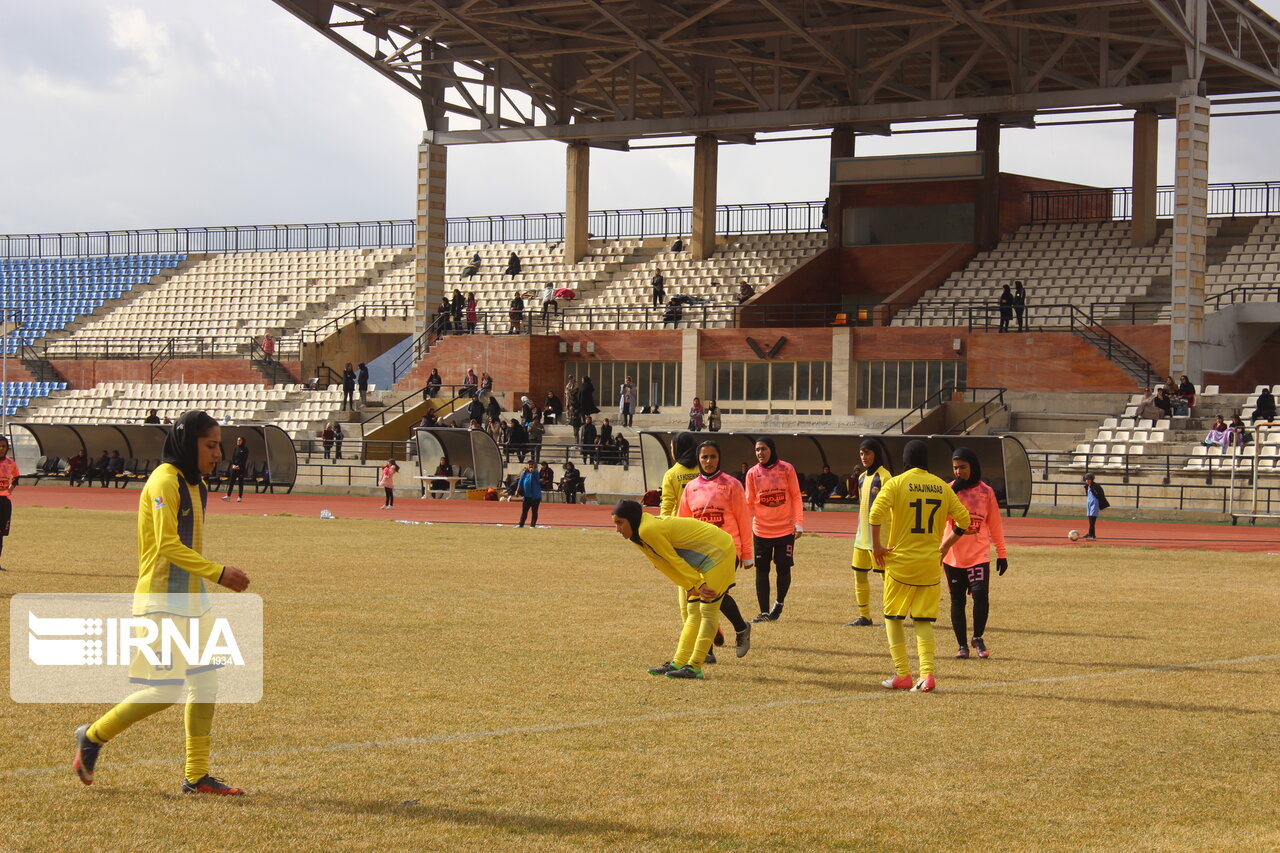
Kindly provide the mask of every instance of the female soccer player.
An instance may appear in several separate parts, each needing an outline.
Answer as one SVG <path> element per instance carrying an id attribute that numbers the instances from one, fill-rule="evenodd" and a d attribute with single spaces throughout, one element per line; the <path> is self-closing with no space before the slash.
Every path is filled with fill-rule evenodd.
<path id="1" fill-rule="evenodd" d="M 12 511 L 11 496 L 13 490 L 17 487 L 20 474 L 17 464 L 9 455 L 10 445 L 7 437 L 0 435 L 0 553 L 3 549 L 4 539 L 9 535 Z M 0 566 L 0 571 L 4 571 L 4 567 Z"/>
<path id="2" fill-rule="evenodd" d="M 872 570 L 883 575 L 883 570 L 876 568 L 872 557 L 869 524 L 870 510 L 882 487 L 892 476 L 888 457 L 880 441 L 874 438 L 867 438 L 860 444 L 859 457 L 863 472 L 857 479 L 859 499 L 858 524 L 851 564 L 855 574 L 855 597 L 859 616 L 845 626 L 863 627 L 872 625 L 870 606 L 871 593 L 869 575 Z"/>
<path id="3" fill-rule="evenodd" d="M 699 475 L 697 438 L 690 432 L 683 432 L 676 435 L 672 442 L 671 449 L 675 462 L 664 475 L 661 489 L 660 504 L 660 515 L 664 517 L 672 517 L 677 515 L 681 496 L 686 485 Z M 683 623 L 686 617 L 686 599 L 683 592 L 678 596 L 680 617 Z M 718 660 L 712 650 L 703 662 L 714 665 Z M 717 628 L 716 645 L 723 645 L 723 633 Z"/>
<path id="4" fill-rule="evenodd" d="M 929 472 L 927 444 L 917 439 L 909 441 L 904 449 L 903 472 L 884 485 L 869 514 L 874 564 L 885 570 L 884 603 L 887 636 L 896 676 L 881 682 L 884 688 L 928 692 L 936 690 L 934 625 L 940 601 L 941 559 L 957 537 L 945 520 L 951 516 L 956 528 L 968 529 L 970 521 L 967 510 L 944 481 Z M 906 644 L 904 620 L 911 616 L 917 645 L 920 680 L 913 684 Z M 887 538 L 881 531 L 887 525 Z"/>
<path id="5" fill-rule="evenodd" d="M 750 534 L 750 516 L 743 485 L 720 469 L 721 450 L 717 442 L 708 440 L 698 446 L 699 476 L 688 482 L 681 495 L 678 510 L 678 517 L 692 518 L 715 525 L 731 535 L 737 548 L 737 554 L 744 568 L 752 568 L 754 564 Z M 750 646 L 751 625 L 744 620 L 734 599 L 726 591 L 720 608 L 735 629 L 735 654 L 740 658 L 746 655 Z"/>
<path id="6" fill-rule="evenodd" d="M 748 471 L 746 482 L 747 500 L 753 514 L 753 545 L 756 574 L 756 590 L 761 612 L 752 622 L 776 621 L 781 615 L 790 584 L 795 542 L 803 533 L 803 503 L 795 470 L 790 464 L 778 459 L 774 440 L 766 435 L 755 443 L 755 455 L 759 463 Z M 770 566 L 777 570 L 777 598 L 770 608 Z"/>
<path id="7" fill-rule="evenodd" d="M 724 596 L 734 584 L 737 559 L 735 545 L 731 536 L 719 528 L 692 518 L 656 517 L 646 514 L 638 502 L 623 499 L 613 508 L 612 519 L 619 535 L 635 544 L 659 570 L 677 584 L 687 600 L 686 616 L 675 653 L 671 660 L 648 670 L 651 675 L 680 679 L 703 679 L 702 665 L 718 628 L 720 606 Z"/>
<path id="8" fill-rule="evenodd" d="M 135 615 L 163 614 L 200 620 L 203 631 L 209 606 L 204 597 L 204 579 L 240 593 L 249 586 L 249 577 L 239 568 L 212 563 L 202 555 L 204 515 L 208 492 L 202 477 L 210 475 L 222 457 L 220 425 L 203 411 L 190 411 L 181 416 L 173 426 L 164 445 L 161 464 L 150 475 L 140 495 L 138 533 L 139 579 L 135 589 Z M 130 665 L 130 682 L 146 685 L 94 722 L 77 728 L 74 768 L 84 785 L 92 784 L 100 749 L 130 726 L 176 703 L 185 691 L 186 764 L 182 792 L 238 796 L 244 792 L 209 775 L 210 735 L 213 721 L 216 667 L 187 667 L 183 679 L 174 684 L 177 665 L 158 671 L 139 653 Z M 201 601 L 198 611 L 180 602 Z M 171 601 L 175 593 L 180 597 L 176 604 Z"/>
<path id="9" fill-rule="evenodd" d="M 990 656 L 983 637 L 989 610 L 988 588 L 990 571 L 990 549 L 993 543 L 997 552 L 996 571 L 1001 577 L 1008 568 L 1007 553 L 1000 510 L 994 490 L 981 479 L 981 467 L 977 456 L 970 448 L 960 447 L 953 452 L 952 467 L 955 478 L 950 486 L 969 513 L 970 524 L 967 529 L 954 529 L 961 536 L 951 547 L 943 563 L 950 595 L 952 627 L 959 645 L 955 658 L 969 658 L 970 650 L 966 638 L 966 592 L 973 598 L 973 629 L 972 645 L 981 659 Z"/>

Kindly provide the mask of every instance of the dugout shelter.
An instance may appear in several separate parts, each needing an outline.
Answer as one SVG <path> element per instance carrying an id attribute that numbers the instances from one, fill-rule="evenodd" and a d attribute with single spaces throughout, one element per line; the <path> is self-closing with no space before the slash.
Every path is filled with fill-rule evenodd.
<path id="1" fill-rule="evenodd" d="M 865 438 L 875 438 L 882 443 L 892 463 L 891 468 L 895 474 L 901 473 L 903 450 L 908 441 L 919 439 L 925 441 L 929 450 L 930 471 L 948 482 L 953 479 L 951 468 L 952 454 L 957 447 L 967 447 L 976 453 L 982 468 L 982 477 L 993 489 L 1001 506 L 1009 513 L 1020 509 L 1025 516 L 1031 501 L 1032 473 L 1026 450 L 1019 440 L 1010 436 L 890 435 L 824 433 L 701 432 L 693 434 L 700 442 L 714 439 L 721 447 L 721 469 L 732 475 L 743 462 L 755 466 L 754 444 L 762 437 L 770 437 L 775 443 L 780 459 L 791 464 L 802 478 L 819 474 L 825 464 L 838 476 L 845 477 L 859 469 L 858 447 Z M 670 445 L 680 431 L 642 430 L 639 438 L 646 489 L 661 489 L 663 475 L 674 462 Z"/>
<path id="2" fill-rule="evenodd" d="M 497 487 L 502 482 L 504 465 L 502 452 L 492 437 L 483 431 L 452 428 L 422 428 L 415 431 L 418 452 L 419 474 L 427 478 L 434 473 L 439 458 L 445 458 L 456 474 L 472 481 L 477 488 Z"/>

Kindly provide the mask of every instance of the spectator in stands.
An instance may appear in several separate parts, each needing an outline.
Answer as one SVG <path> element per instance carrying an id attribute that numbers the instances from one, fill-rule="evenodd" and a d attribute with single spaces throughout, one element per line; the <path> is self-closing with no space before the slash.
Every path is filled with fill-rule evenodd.
<path id="1" fill-rule="evenodd" d="M 574 376 L 570 374 L 565 383 L 564 390 L 565 394 L 563 402 L 566 406 L 571 405 L 576 405 L 578 401 L 578 385 Z"/>
<path id="2" fill-rule="evenodd" d="M 755 291 L 753 287 L 745 281 L 742 281 L 739 286 L 738 299 L 739 304 L 743 304 L 755 296 Z"/>
<path id="3" fill-rule="evenodd" d="M 580 432 L 583 424 L 579 408 L 576 402 L 571 402 L 568 407 L 567 420 L 573 431 L 575 443 L 580 443 Z"/>
<path id="4" fill-rule="evenodd" d="M 580 413 L 584 418 L 599 413 L 600 409 L 596 404 L 594 384 L 589 375 L 584 375 L 578 385 L 577 397 Z"/>
<path id="5" fill-rule="evenodd" d="M 624 434 L 620 433 L 614 438 L 614 444 L 616 457 L 625 470 L 629 467 L 629 443 Z"/>
<path id="6" fill-rule="evenodd" d="M 162 424 L 167 425 L 172 424 L 172 422 L 170 418 L 166 415 L 167 416 L 164 416 L 162 420 Z"/>
<path id="7" fill-rule="evenodd" d="M 1012 305 L 1016 316 L 1018 332 L 1025 332 L 1025 308 L 1026 296 L 1022 280 L 1015 280 Z"/>
<path id="8" fill-rule="evenodd" d="M 331 459 L 331 451 L 334 439 L 334 432 L 332 422 L 326 424 L 321 434 L 324 459 Z"/>
<path id="9" fill-rule="evenodd" d="M 559 397 L 555 395 L 554 390 L 548 390 L 544 403 L 543 416 L 544 421 L 549 424 L 555 424 L 560 422 L 560 416 L 563 410 L 563 404 Z"/>
<path id="10" fill-rule="evenodd" d="M 832 495 L 839 484 L 839 478 L 834 474 L 829 466 L 824 465 L 821 473 L 814 481 L 814 490 L 810 495 L 810 500 L 817 511 L 823 511 L 825 503 Z"/>
<path id="11" fill-rule="evenodd" d="M 90 482 L 95 479 L 100 480 L 103 487 L 107 485 L 105 477 L 105 472 L 110 459 L 109 451 L 103 450 L 101 456 L 88 468 L 87 479 Z"/>
<path id="12" fill-rule="evenodd" d="M 1190 381 L 1186 375 L 1183 375 L 1178 386 L 1178 396 L 1181 397 L 1185 405 L 1186 410 L 1184 414 L 1190 415 L 1191 411 L 1195 404 L 1196 396 L 1195 386 Z"/>
<path id="13" fill-rule="evenodd" d="M 468 264 L 464 268 L 460 277 L 469 278 L 477 274 L 481 266 L 481 259 L 479 253 L 475 251 Z"/>
<path id="14" fill-rule="evenodd" d="M 661 306 L 666 302 L 665 287 L 665 280 L 660 270 L 657 270 L 651 280 L 652 294 L 652 300 L 651 305 L 656 307 Z"/>
<path id="15" fill-rule="evenodd" d="M 67 477 L 69 484 L 73 486 L 83 483 L 88 469 L 88 460 L 83 450 L 80 450 L 68 460 Z"/>
<path id="16" fill-rule="evenodd" d="M 623 427 L 628 427 L 632 426 L 635 407 L 635 387 L 631 376 L 626 376 L 624 383 L 620 384 L 618 395 L 620 413 Z"/>
<path id="17" fill-rule="evenodd" d="M 508 461 L 512 452 L 514 452 L 519 462 L 523 463 L 528 447 L 528 435 L 527 431 L 517 418 L 512 418 L 509 422 L 506 445 Z"/>
<path id="18" fill-rule="evenodd" d="M 1165 387 L 1161 387 L 1157 389 L 1156 395 L 1152 402 L 1155 407 L 1159 409 L 1163 418 L 1168 418 L 1172 416 L 1173 408 L 1173 402 Z"/>
<path id="19" fill-rule="evenodd" d="M 1226 449 L 1229 436 L 1229 428 L 1222 415 L 1218 415 L 1202 443 L 1206 446 L 1218 446 Z"/>
<path id="20" fill-rule="evenodd" d="M 264 357 L 264 361 L 269 363 L 273 361 L 276 347 L 275 341 L 272 334 L 268 333 L 264 335 L 261 345 Z"/>
<path id="21" fill-rule="evenodd" d="M 478 397 L 473 397 L 467 407 L 467 419 L 479 422 L 482 422 L 487 413 L 485 405 L 480 401 Z"/>
<path id="22" fill-rule="evenodd" d="M 478 321 L 478 304 L 476 296 L 474 292 L 470 292 L 467 296 L 466 312 L 467 334 L 474 334 Z"/>
<path id="23" fill-rule="evenodd" d="M 1277 407 L 1275 398 L 1268 387 L 1259 394 L 1257 401 L 1256 407 L 1251 416 L 1251 423 L 1255 423 L 1260 420 L 1268 421 L 1272 421 L 1276 420 L 1277 414 Z"/>
<path id="24" fill-rule="evenodd" d="M 555 288 L 551 283 L 547 283 L 542 291 L 541 297 L 542 309 L 542 317 L 545 322 L 548 312 L 553 310 L 558 317 L 559 315 L 558 302 L 556 301 Z"/>
<path id="25" fill-rule="evenodd" d="M 104 469 L 103 480 L 102 484 L 104 488 L 108 485 L 108 481 L 114 481 L 125 475 L 125 459 L 121 457 L 118 450 L 113 450 Z"/>
<path id="26" fill-rule="evenodd" d="M 539 415 L 535 413 L 532 419 L 526 427 L 526 431 L 528 438 L 530 449 L 530 457 L 535 462 L 539 461 L 541 448 L 545 434 L 545 430 Z"/>
<path id="27" fill-rule="evenodd" d="M 452 476 L 452 469 L 446 457 L 441 457 L 437 466 L 434 472 L 434 476 L 448 477 Z M 429 488 L 432 492 L 439 491 L 448 491 L 450 486 L 449 481 L 445 480 L 431 480 L 429 483 Z"/>
<path id="28" fill-rule="evenodd" d="M 474 397 L 478 394 L 479 379 L 472 367 L 468 367 L 464 377 L 463 387 L 460 392 L 460 396 Z"/>
<path id="29" fill-rule="evenodd" d="M 613 443 L 613 428 L 608 418 L 604 418 L 599 428 L 596 443 L 598 447 L 606 449 L 612 449 Z M 607 459 L 610 454 L 606 452 L 602 455 Z"/>
<path id="30" fill-rule="evenodd" d="M 501 416 L 501 407 L 495 396 L 490 395 L 488 402 L 485 406 L 485 414 L 487 418 L 494 419 L 499 419 Z"/>
<path id="31" fill-rule="evenodd" d="M 709 400 L 705 408 L 705 412 L 707 427 L 708 431 L 717 432 L 721 430 L 721 416 L 719 408 L 715 400 Z"/>
<path id="32" fill-rule="evenodd" d="M 582 458 L 584 463 L 590 463 L 595 459 L 598 434 L 597 428 L 593 423 L 590 415 L 585 415 L 581 429 L 580 439 Z"/>
<path id="33" fill-rule="evenodd" d="M 356 374 L 351 362 L 347 362 L 343 371 L 342 378 L 342 406 L 344 410 L 354 410 L 354 398 L 356 383 Z"/>
<path id="34" fill-rule="evenodd" d="M 466 305 L 466 301 L 460 290 L 455 288 L 450 304 L 450 311 L 452 327 L 456 333 L 461 334 L 464 328 L 463 323 L 463 319 Z"/>
<path id="35" fill-rule="evenodd" d="M 435 410 L 430 406 L 427 411 L 417 423 L 415 428 L 420 429 L 434 427 L 436 424 Z"/>
<path id="36" fill-rule="evenodd" d="M 510 276 L 514 276 L 520 274 L 522 270 L 521 260 L 516 252 L 512 251 L 509 256 L 507 265 L 504 274 Z"/>
<path id="37" fill-rule="evenodd" d="M 385 499 L 384 504 L 380 509 L 392 509 L 394 504 L 395 475 L 399 472 L 400 468 L 394 459 L 389 459 L 385 466 L 381 467 L 379 475 L 379 484 L 384 490 Z"/>
<path id="38" fill-rule="evenodd" d="M 490 394 L 493 389 L 493 377 L 487 373 L 482 371 L 479 384 L 479 391 L 482 397 L 485 394 Z"/>
<path id="39" fill-rule="evenodd" d="M 1251 436 L 1238 413 L 1233 415 L 1231 422 L 1228 425 L 1228 446 L 1233 446 L 1243 448 L 1251 441 Z"/>
<path id="40" fill-rule="evenodd" d="M 673 298 L 668 302 L 662 317 L 662 326 L 665 328 L 669 323 L 673 328 L 677 328 L 682 320 L 683 314 L 683 306 Z"/>
<path id="41" fill-rule="evenodd" d="M 740 464 L 740 470 L 731 476 L 737 479 L 745 485 L 746 477 L 750 467 L 748 463 L 744 462 Z"/>
<path id="42" fill-rule="evenodd" d="M 230 501 L 232 492 L 238 482 L 239 488 L 239 494 L 236 500 L 241 503 L 243 498 L 245 476 L 248 471 L 248 463 L 249 453 L 244 437 L 240 436 L 236 440 L 235 447 L 231 455 L 227 477 L 227 487 L 226 494 L 222 497 L 222 501 Z"/>
<path id="43" fill-rule="evenodd" d="M 357 379 L 357 385 L 361 402 L 361 406 L 368 406 L 367 397 L 369 382 L 369 371 L 367 365 L 362 362 L 358 364 Z"/>
<path id="44" fill-rule="evenodd" d="M 689 411 L 689 415 L 688 430 L 693 432 L 702 431 L 703 427 L 704 409 L 699 398 L 695 396 L 691 404 Z"/>
<path id="45" fill-rule="evenodd" d="M 517 291 L 509 304 L 509 320 L 510 324 L 508 334 L 519 334 L 522 330 L 523 313 L 525 307 L 522 295 Z"/>
<path id="46" fill-rule="evenodd" d="M 1003 291 L 998 301 L 999 317 L 999 332 L 1004 333 L 1009 331 L 1009 325 L 1013 315 L 1013 297 L 1009 285 L 1003 285 Z"/>
<path id="47" fill-rule="evenodd" d="M 334 461 L 342 459 L 342 446 L 345 435 L 340 423 L 334 421 L 333 425 L 334 455 Z"/>
<path id="48" fill-rule="evenodd" d="M 451 318 L 451 306 L 447 297 L 443 297 L 438 309 L 434 323 L 435 330 L 438 335 L 443 336 L 449 333 Z"/>
<path id="49" fill-rule="evenodd" d="M 470 431 L 482 431 L 482 421 L 473 418 L 468 421 L 467 430 Z"/>
<path id="50" fill-rule="evenodd" d="M 526 394 L 520 397 L 521 403 L 520 407 L 522 422 L 526 424 L 530 423 L 533 419 L 534 412 L 533 405 Z"/>
<path id="51" fill-rule="evenodd" d="M 150 409 L 146 417 L 143 421 L 144 424 L 160 424 L 161 422 L 156 409 Z"/>
<path id="52" fill-rule="evenodd" d="M 506 445 L 507 427 L 505 422 L 501 416 L 486 415 L 487 421 L 487 432 L 500 447 Z"/>
<path id="53" fill-rule="evenodd" d="M 577 496 L 582 490 L 582 477 L 572 461 L 566 461 L 563 475 L 559 483 L 559 490 L 565 495 L 566 503 L 577 504 Z"/>
<path id="54" fill-rule="evenodd" d="M 677 237 L 670 250 L 674 253 L 680 253 L 684 251 L 684 246 L 682 238 Z"/>
<path id="55" fill-rule="evenodd" d="M 431 399 L 437 397 L 442 386 L 442 378 L 439 373 L 437 368 L 433 367 L 429 376 L 428 376 L 424 390 L 424 399 Z"/>

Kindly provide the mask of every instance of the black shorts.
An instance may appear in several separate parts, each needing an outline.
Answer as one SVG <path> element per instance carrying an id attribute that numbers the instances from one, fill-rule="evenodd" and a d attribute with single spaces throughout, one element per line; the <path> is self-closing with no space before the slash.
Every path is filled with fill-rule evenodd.
<path id="1" fill-rule="evenodd" d="M 10 526 L 12 511 L 11 499 L 7 496 L 0 496 L 0 536 L 8 536 L 10 532 Z"/>
<path id="2" fill-rule="evenodd" d="M 989 579 L 990 569 L 990 562 L 984 562 L 971 567 L 962 568 L 943 563 L 943 567 L 947 578 L 949 588 L 957 592 L 969 590 L 973 588 L 985 589 Z"/>

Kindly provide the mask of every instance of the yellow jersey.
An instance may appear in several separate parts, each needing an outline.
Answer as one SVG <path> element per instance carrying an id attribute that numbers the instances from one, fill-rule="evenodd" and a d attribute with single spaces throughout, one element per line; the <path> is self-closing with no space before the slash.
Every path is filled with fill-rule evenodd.
<path id="1" fill-rule="evenodd" d="M 928 586 L 940 582 L 942 569 L 939 547 L 946 530 L 949 516 L 961 530 L 970 525 L 969 513 L 950 487 L 938 477 L 920 468 L 913 468 L 888 480 L 882 487 L 870 510 L 869 524 L 882 527 L 880 541 L 883 546 L 893 549 L 886 555 L 885 574 L 902 584 Z"/>
<path id="2" fill-rule="evenodd" d="M 735 582 L 737 557 L 735 543 L 731 535 L 714 525 L 691 518 L 671 517 L 655 517 L 645 513 L 641 519 L 638 532 L 640 543 L 634 543 L 659 570 L 684 590 L 692 590 L 704 583 L 721 594 Z"/>
<path id="3" fill-rule="evenodd" d="M 664 475 L 661 490 L 660 517 L 677 516 L 679 503 L 684 487 L 701 473 L 697 467 L 689 467 L 677 462 Z"/>
<path id="4" fill-rule="evenodd" d="M 855 538 L 855 548 L 866 550 L 871 550 L 872 546 L 869 525 L 870 510 L 883 486 L 892 476 L 884 466 L 879 466 L 875 469 L 866 471 L 858 477 L 859 504 L 857 532 Z"/>
<path id="5" fill-rule="evenodd" d="M 206 559 L 201 553 L 203 546 L 203 529 L 207 491 L 203 483 L 190 486 L 176 466 L 163 462 L 149 476 L 140 496 L 138 519 L 139 578 L 135 590 L 134 614 L 169 613 L 186 616 L 198 616 L 210 609 L 203 580 L 216 583 L 221 578 L 224 567 Z M 189 595 L 200 595 L 198 606 L 190 603 Z"/>

